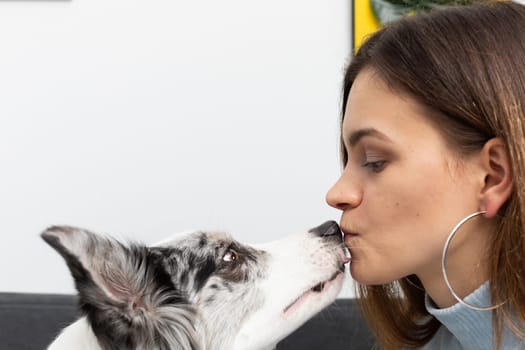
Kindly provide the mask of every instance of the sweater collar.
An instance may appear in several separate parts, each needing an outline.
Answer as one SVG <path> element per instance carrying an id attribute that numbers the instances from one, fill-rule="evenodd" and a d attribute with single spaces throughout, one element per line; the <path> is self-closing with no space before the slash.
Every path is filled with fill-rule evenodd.
<path id="1" fill-rule="evenodd" d="M 480 311 L 471 309 L 461 303 L 457 303 L 447 308 L 438 308 L 428 295 L 425 298 L 425 304 L 428 312 L 441 322 L 459 342 L 464 349 L 484 349 L 493 344 L 492 315 L 492 311 Z M 490 282 L 486 282 L 465 298 L 465 301 L 473 305 L 486 306 L 491 305 L 490 286 Z"/>

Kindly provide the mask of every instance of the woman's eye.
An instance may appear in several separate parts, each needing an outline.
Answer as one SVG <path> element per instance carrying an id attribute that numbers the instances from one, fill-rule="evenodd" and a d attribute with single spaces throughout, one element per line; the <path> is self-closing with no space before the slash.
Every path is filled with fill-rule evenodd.
<path id="1" fill-rule="evenodd" d="M 228 262 L 232 262 L 237 261 L 239 257 L 238 254 L 235 250 L 231 249 L 229 249 L 225 254 L 223 257 L 223 261 Z"/>
<path id="2" fill-rule="evenodd" d="M 368 168 L 374 172 L 378 173 L 382 171 L 386 165 L 387 162 L 382 160 L 383 161 L 366 161 L 363 165 L 363 167 Z"/>

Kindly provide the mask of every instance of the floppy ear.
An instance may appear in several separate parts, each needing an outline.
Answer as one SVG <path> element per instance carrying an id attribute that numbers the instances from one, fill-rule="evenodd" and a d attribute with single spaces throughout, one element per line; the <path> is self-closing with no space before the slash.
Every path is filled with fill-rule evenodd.
<path id="1" fill-rule="evenodd" d="M 56 226 L 48 229 L 41 235 L 43 239 L 60 253 L 65 260 L 74 278 L 76 287 L 79 293 L 80 305 L 87 317 L 100 344 L 103 349 L 125 348 L 129 349 L 150 348 L 196 348 L 195 330 L 191 322 L 194 316 L 193 310 L 173 284 L 170 277 L 163 267 L 162 256 L 155 248 L 149 248 L 143 245 L 133 244 L 126 246 L 110 238 L 100 236 L 82 229 L 66 226 Z"/>
<path id="2" fill-rule="evenodd" d="M 484 185 L 480 194 L 481 200 L 480 209 L 486 211 L 485 216 L 489 218 L 496 216 L 500 210 L 509 198 L 513 190 L 513 180 L 512 169 L 509 155 L 504 142 L 499 138 L 493 138 L 486 142 L 481 152 L 482 162 L 485 173 Z"/>

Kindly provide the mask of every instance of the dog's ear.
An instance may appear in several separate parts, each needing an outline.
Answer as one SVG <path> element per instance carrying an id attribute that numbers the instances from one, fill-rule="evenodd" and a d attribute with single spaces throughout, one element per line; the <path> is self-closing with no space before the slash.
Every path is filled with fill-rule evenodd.
<path id="1" fill-rule="evenodd" d="M 94 294 L 96 299 L 108 299 L 116 302 L 127 299 L 129 292 L 128 288 L 121 288 L 129 284 L 124 281 L 126 277 L 122 265 L 126 263 L 127 252 L 120 244 L 108 238 L 96 235 L 86 230 L 67 226 L 53 226 L 43 232 L 41 236 L 47 243 L 57 250 L 65 260 L 73 276 L 77 289 L 81 294 L 88 291 Z"/>
<path id="2" fill-rule="evenodd" d="M 79 294 L 80 304 L 90 323 L 103 349 L 125 348 L 129 349 L 150 348 L 166 349 L 174 348 L 197 349 L 195 330 L 192 324 L 194 313 L 188 303 L 174 285 L 163 266 L 162 257 L 156 249 L 137 244 L 125 245 L 113 239 L 101 236 L 82 229 L 66 226 L 53 226 L 42 233 L 42 238 L 60 253 L 65 260 L 73 276 Z"/>

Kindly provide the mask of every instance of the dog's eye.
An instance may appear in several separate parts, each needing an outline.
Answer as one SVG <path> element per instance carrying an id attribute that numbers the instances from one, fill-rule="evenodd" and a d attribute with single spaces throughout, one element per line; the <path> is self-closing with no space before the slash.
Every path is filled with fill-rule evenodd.
<path id="1" fill-rule="evenodd" d="M 226 262 L 232 262 L 237 261 L 239 257 L 237 252 L 235 250 L 231 249 L 229 249 L 225 254 L 222 259 Z"/>

